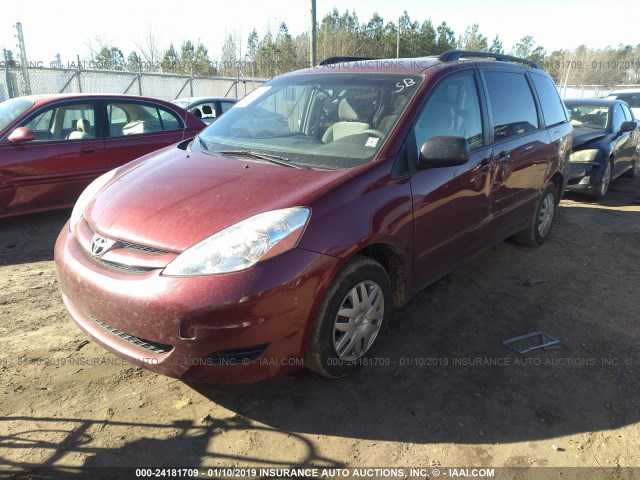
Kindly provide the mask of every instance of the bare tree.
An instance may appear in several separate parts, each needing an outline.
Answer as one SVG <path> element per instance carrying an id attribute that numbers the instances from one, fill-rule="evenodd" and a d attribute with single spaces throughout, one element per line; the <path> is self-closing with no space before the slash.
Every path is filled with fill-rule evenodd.
<path id="1" fill-rule="evenodd" d="M 148 24 L 146 28 L 145 35 L 142 40 L 138 39 L 136 42 L 136 48 L 139 50 L 143 60 L 147 65 L 148 68 L 155 68 L 162 62 L 163 56 L 163 52 L 160 46 L 160 39 L 154 30 L 152 26 Z"/>
<path id="2" fill-rule="evenodd" d="M 112 43 L 103 37 L 96 36 L 85 41 L 85 46 L 89 52 L 88 58 L 92 60 L 95 59 L 104 48 L 111 48 Z"/>

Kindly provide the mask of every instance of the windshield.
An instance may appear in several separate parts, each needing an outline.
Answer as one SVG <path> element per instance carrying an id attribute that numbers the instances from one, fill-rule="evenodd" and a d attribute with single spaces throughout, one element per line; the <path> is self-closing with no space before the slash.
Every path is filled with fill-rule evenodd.
<path id="1" fill-rule="evenodd" d="M 353 167 L 371 161 L 381 148 L 395 124 L 418 89 L 423 78 L 416 75 L 349 73 L 315 74 L 311 73 L 280 77 L 256 89 L 200 134 L 195 147 L 212 154 L 245 151 L 272 155 L 296 165 L 320 169 L 336 169 Z"/>
<path id="2" fill-rule="evenodd" d="M 582 106 L 571 106 L 568 108 L 571 116 L 571 122 L 574 127 L 597 129 L 606 129 L 608 123 L 609 111 L 609 106 L 580 105 Z"/>
<path id="3" fill-rule="evenodd" d="M 0 132 L 6 129 L 6 127 L 30 108 L 34 103 L 34 101 L 23 98 L 13 98 L 0 103 Z"/>

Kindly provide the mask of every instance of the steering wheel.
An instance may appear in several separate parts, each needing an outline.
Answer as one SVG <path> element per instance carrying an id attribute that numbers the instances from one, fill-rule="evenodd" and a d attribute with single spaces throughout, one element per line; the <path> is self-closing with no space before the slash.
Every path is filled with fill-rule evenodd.
<path id="1" fill-rule="evenodd" d="M 361 132 L 362 134 L 372 136 L 378 138 L 382 138 L 386 135 L 384 133 L 378 130 L 374 129 L 367 129 Z"/>

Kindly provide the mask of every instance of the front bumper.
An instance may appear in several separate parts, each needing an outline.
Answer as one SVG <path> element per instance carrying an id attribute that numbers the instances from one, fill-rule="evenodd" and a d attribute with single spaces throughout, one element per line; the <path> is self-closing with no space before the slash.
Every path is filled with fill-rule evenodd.
<path id="1" fill-rule="evenodd" d="M 580 191 L 582 192 L 595 190 L 599 185 L 602 178 L 603 170 L 600 164 L 596 162 L 569 162 L 569 168 L 568 181 L 566 189 L 572 191 Z"/>
<path id="2" fill-rule="evenodd" d="M 323 293 L 339 267 L 339 259 L 301 249 L 294 249 L 241 272 L 195 277 L 168 277 L 160 274 L 161 269 L 141 272 L 127 272 L 111 268 L 90 256 L 65 225 L 56 243 L 55 260 L 64 303 L 77 324 L 99 344 L 118 355 L 158 373 L 187 380 L 226 383 L 252 382 L 294 371 L 302 366 L 308 332 Z"/>

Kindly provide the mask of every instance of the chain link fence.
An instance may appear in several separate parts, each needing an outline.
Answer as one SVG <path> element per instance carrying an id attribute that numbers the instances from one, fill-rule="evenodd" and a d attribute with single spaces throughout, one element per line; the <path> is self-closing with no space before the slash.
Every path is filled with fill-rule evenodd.
<path id="1" fill-rule="evenodd" d="M 19 96 L 34 94 L 77 93 L 102 93 L 138 95 L 157 98 L 169 101 L 182 97 L 217 97 L 242 98 L 268 80 L 263 79 L 223 77 L 209 77 L 156 73 L 100 70 L 45 68 L 11 68 L 6 65 L 0 80 L 0 101 Z"/>
<path id="2" fill-rule="evenodd" d="M 613 91 L 621 90 L 634 89 L 640 88 L 640 85 L 636 84 L 637 85 L 610 85 L 606 86 L 600 85 L 569 85 L 558 87 L 559 92 L 563 98 L 592 98 L 597 97 L 601 98 L 606 96 Z"/>
<path id="3" fill-rule="evenodd" d="M 204 77 L 159 73 L 102 70 L 51 68 L 12 68 L 4 61 L 4 73 L 0 78 L 0 101 L 19 96 L 32 94 L 75 93 L 103 93 L 141 95 L 169 101 L 182 97 L 217 97 L 242 98 L 268 80 L 263 79 L 236 77 Z M 563 98 L 577 98 L 604 97 L 612 91 L 639 87 L 636 85 L 558 85 L 558 90 Z"/>

